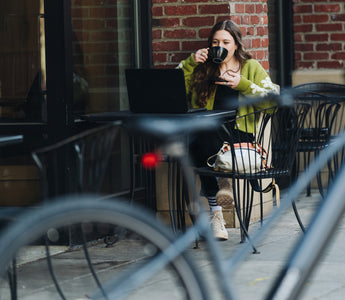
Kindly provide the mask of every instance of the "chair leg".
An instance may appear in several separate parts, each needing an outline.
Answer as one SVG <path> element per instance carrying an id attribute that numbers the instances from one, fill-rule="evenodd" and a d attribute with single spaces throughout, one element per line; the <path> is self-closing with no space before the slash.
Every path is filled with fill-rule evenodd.
<path id="1" fill-rule="evenodd" d="M 247 231 L 248 231 L 250 223 L 252 208 L 254 196 L 254 191 L 250 186 L 250 184 L 248 180 L 247 181 L 247 195 L 246 199 L 247 199 L 246 203 L 245 216 L 244 215 L 245 224 Z"/>
<path id="2" fill-rule="evenodd" d="M 292 203 L 293 210 L 296 218 L 298 222 L 298 224 L 299 224 L 302 231 L 303 232 L 305 232 L 305 228 L 298 212 L 298 210 L 296 206 L 295 200 L 293 200 Z"/>
<path id="3" fill-rule="evenodd" d="M 188 189 L 187 185 L 183 179 L 182 186 L 181 205 L 181 211 L 180 215 L 181 221 L 181 226 L 182 232 L 185 232 L 186 228 L 186 213 L 187 204 L 190 203 L 189 198 Z"/>
<path id="4" fill-rule="evenodd" d="M 324 192 L 323 187 L 322 176 L 321 171 L 319 171 L 316 176 L 318 188 L 320 194 L 324 199 Z M 331 165 L 331 161 L 330 160 L 327 164 L 328 170 L 328 185 L 330 181 L 330 176 L 333 176 L 330 174 L 332 174 L 330 170 L 332 169 Z M 320 152 L 315 152 L 314 154 L 316 157 L 319 153 Z"/>
<path id="5" fill-rule="evenodd" d="M 322 183 L 321 172 L 318 172 L 317 175 L 317 181 L 319 192 L 322 197 L 324 197 L 323 185 Z"/>
<path id="6" fill-rule="evenodd" d="M 262 227 L 263 223 L 263 194 L 264 193 L 260 192 L 260 224 Z M 260 184 L 262 187 L 262 180 L 260 180 Z"/>
<path id="7" fill-rule="evenodd" d="M 178 227 L 176 221 L 176 217 L 175 202 L 176 198 L 175 194 L 176 190 L 176 184 L 175 180 L 176 174 L 176 166 L 175 162 L 170 162 L 169 160 L 168 165 L 168 196 L 169 210 L 171 226 L 174 233 L 178 232 Z"/>
<path id="8" fill-rule="evenodd" d="M 307 152 L 305 156 L 304 165 L 304 171 L 309 164 L 310 160 L 310 152 Z M 309 197 L 311 194 L 311 187 L 309 183 L 307 186 L 307 196 Z"/>
<path id="9" fill-rule="evenodd" d="M 243 180 L 243 199 L 241 199 L 240 184 L 240 180 L 234 180 L 233 183 L 234 202 L 236 215 L 237 215 L 240 225 L 241 243 L 247 241 L 251 244 L 254 255 L 260 253 L 252 242 L 249 235 L 248 231 L 251 213 L 251 205 L 254 199 L 247 197 L 250 195 L 251 191 L 248 180 Z M 242 203 L 242 210 L 241 207 L 241 201 Z"/>
<path id="10" fill-rule="evenodd" d="M 180 168 L 177 164 L 176 169 L 176 196 L 175 194 L 176 202 L 176 214 L 177 228 L 178 230 L 182 229 L 182 219 L 181 214 L 182 216 L 181 201 L 181 192 L 182 192 Z"/>
<path id="11" fill-rule="evenodd" d="M 248 218 L 249 210 L 249 192 L 250 194 L 249 187 L 249 183 L 247 180 L 243 179 L 242 192 L 243 198 L 242 196 L 242 200 L 240 196 L 241 194 L 241 189 L 240 180 L 236 181 L 238 182 L 237 191 L 238 191 L 237 196 L 238 202 L 237 200 L 238 207 L 237 216 L 239 220 L 240 224 L 241 234 L 241 242 L 245 241 L 248 235 L 249 222 Z"/>
<path id="12" fill-rule="evenodd" d="M 240 223 L 240 227 L 241 243 L 244 242 L 245 238 L 244 231 L 245 227 L 242 220 L 242 216 L 241 207 L 242 207 L 241 202 L 240 183 L 240 180 L 236 180 L 233 184 L 233 191 L 234 199 L 235 211 Z M 244 188 L 242 192 L 245 193 Z"/>
<path id="13" fill-rule="evenodd" d="M 134 145 L 134 141 L 133 137 L 129 137 L 129 145 L 130 153 L 129 157 L 130 163 L 130 186 L 129 195 L 130 203 L 133 204 L 134 200 L 135 182 L 136 173 L 135 170 L 135 157 L 134 159 L 135 152 Z"/>
<path id="14" fill-rule="evenodd" d="M 184 202 L 183 207 L 187 209 L 188 214 L 193 225 L 196 221 L 196 217 L 191 204 L 191 201 L 187 184 L 186 183 L 184 187 L 185 189 L 184 196 L 183 198 Z M 197 182 L 197 176 L 199 176 L 195 174 L 194 182 Z"/>
<path id="15" fill-rule="evenodd" d="M 344 156 L 344 149 L 343 149 L 340 154 L 334 156 L 332 160 L 328 162 L 328 177 L 327 188 L 331 185 L 339 170 L 339 166 L 341 166 L 344 161 L 345 157 Z"/>
<path id="16" fill-rule="evenodd" d="M 7 272 L 9 284 L 11 294 L 11 298 L 12 300 L 16 300 L 17 298 L 17 282 L 16 265 L 16 261 L 17 260 L 13 259 L 11 265 L 8 269 Z"/>

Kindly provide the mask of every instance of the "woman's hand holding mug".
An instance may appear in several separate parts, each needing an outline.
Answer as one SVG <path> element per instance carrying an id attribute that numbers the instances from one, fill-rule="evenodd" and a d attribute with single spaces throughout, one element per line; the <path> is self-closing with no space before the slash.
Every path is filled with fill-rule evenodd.
<path id="1" fill-rule="evenodd" d="M 194 54 L 194 58 L 195 62 L 200 63 L 205 63 L 208 58 L 208 48 L 205 48 L 197 50 Z"/>

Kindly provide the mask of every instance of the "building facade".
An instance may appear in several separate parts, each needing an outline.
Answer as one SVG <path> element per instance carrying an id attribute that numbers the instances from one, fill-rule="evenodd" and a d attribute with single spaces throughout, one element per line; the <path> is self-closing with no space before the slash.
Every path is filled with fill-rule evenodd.
<path id="1" fill-rule="evenodd" d="M 343 82 L 345 51 L 345 3 L 341 0 L 249 0 L 243 1 L 201 0 L 14 0 L 0 2 L 0 96 L 0 128 L 3 134 L 14 133 L 24 133 L 26 142 L 22 146 L 7 150 L 1 149 L 0 184 L 3 203 L 21 203 L 21 193 L 17 193 L 21 188 L 29 203 L 35 202 L 39 197 L 38 175 L 35 171 L 29 154 L 32 149 L 51 143 L 84 129 L 76 122 L 81 114 L 123 110 L 128 109 L 127 93 L 124 70 L 131 67 L 173 68 L 194 51 L 205 46 L 210 29 L 218 20 L 231 19 L 240 26 L 246 47 L 271 75 L 273 81 L 284 87 L 310 81 L 324 81 Z M 124 138 L 117 147 L 113 165 L 122 166 L 118 171 L 110 173 L 108 185 L 122 191 L 128 188 L 128 171 L 125 166 L 124 153 L 129 152 L 125 145 L 128 141 Z"/>
<path id="2" fill-rule="evenodd" d="M 317 1 L 295 0 L 293 7 L 294 59 L 293 81 L 295 84 L 304 83 L 311 81 L 322 81 L 340 83 L 344 83 L 344 79 L 345 45 L 345 5 L 344 1 Z"/>
<path id="3" fill-rule="evenodd" d="M 279 66 L 282 60 L 291 59 L 291 64 L 282 68 L 291 78 L 291 84 L 297 84 L 311 80 L 341 82 L 345 58 L 345 3 L 340 0 L 333 1 L 329 0 L 311 1 L 307 0 L 279 1 L 256 0 L 250 1 L 203 1 L 153 0 L 152 15 L 153 60 L 156 67 L 173 67 L 191 52 L 205 45 L 210 27 L 220 20 L 229 18 L 240 26 L 246 47 L 273 77 L 283 70 Z M 291 56 L 283 54 L 284 50 L 290 52 Z M 275 79 L 279 82 L 279 78 Z"/>

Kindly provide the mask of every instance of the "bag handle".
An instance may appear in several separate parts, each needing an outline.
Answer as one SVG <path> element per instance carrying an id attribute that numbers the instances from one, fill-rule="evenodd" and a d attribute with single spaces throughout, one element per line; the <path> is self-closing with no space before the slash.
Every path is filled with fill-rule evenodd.
<path id="1" fill-rule="evenodd" d="M 212 169 L 214 166 L 214 165 L 210 163 L 210 160 L 218 155 L 222 153 L 223 154 L 228 151 L 230 150 L 230 144 L 228 142 L 224 141 L 222 146 L 220 150 L 215 154 L 211 156 L 207 159 L 207 166 L 211 167 Z"/>
<path id="2" fill-rule="evenodd" d="M 210 163 L 210 160 L 218 155 L 220 153 L 216 153 L 218 154 L 215 154 L 211 156 L 207 159 L 207 166 L 211 167 L 212 169 L 214 167 L 213 164 Z"/>

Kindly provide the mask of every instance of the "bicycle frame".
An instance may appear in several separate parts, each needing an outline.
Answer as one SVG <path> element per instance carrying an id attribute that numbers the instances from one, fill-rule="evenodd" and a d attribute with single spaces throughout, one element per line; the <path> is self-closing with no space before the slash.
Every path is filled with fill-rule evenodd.
<path id="1" fill-rule="evenodd" d="M 191 246 L 200 236 L 204 236 L 207 250 L 219 286 L 225 299 L 239 299 L 234 284 L 233 276 L 241 262 L 250 254 L 259 240 L 263 238 L 282 214 L 304 190 L 310 182 L 325 164 L 345 146 L 345 132 L 332 141 L 329 147 L 318 156 L 292 185 L 281 199 L 281 205 L 265 221 L 259 231 L 248 237 L 248 243 L 243 244 L 228 258 L 214 237 L 209 222 L 208 209 L 200 197 L 197 188 L 195 175 L 192 169 L 187 147 L 181 140 L 182 133 L 162 139 L 161 148 L 163 153 L 176 160 L 180 164 L 186 184 L 192 196 L 193 205 L 187 208 L 196 216 L 194 224 L 181 234 L 176 236 L 175 240 L 161 252 L 130 274 L 125 272 L 118 278 L 107 283 L 102 290 L 93 295 L 93 299 L 102 298 L 105 293 L 109 299 L 118 299 L 127 295 L 133 288 L 137 287 L 177 258 Z M 294 247 L 288 259 L 279 273 L 264 299 L 268 300 L 275 299 L 296 299 L 300 294 L 307 280 L 318 262 L 323 251 L 334 234 L 334 230 L 345 212 L 345 202 L 343 198 L 345 187 L 342 181 L 345 177 L 345 166 L 337 173 L 337 178 L 329 189 L 322 203 L 316 211 L 305 233 Z M 146 121 L 153 120 L 147 117 Z"/>
<path id="2" fill-rule="evenodd" d="M 139 285 L 163 268 L 171 261 L 178 257 L 182 252 L 186 251 L 197 238 L 203 235 L 208 246 L 210 259 L 212 260 L 216 275 L 220 273 L 219 280 L 220 287 L 225 295 L 226 299 L 237 299 L 233 293 L 233 287 L 226 279 L 226 269 L 223 263 L 223 254 L 216 240 L 214 239 L 212 230 L 209 225 L 209 219 L 207 210 L 200 199 L 197 192 L 194 173 L 190 167 L 191 165 L 186 147 L 181 141 L 175 141 L 163 146 L 164 153 L 177 160 L 180 164 L 188 189 L 192 192 L 193 200 L 193 209 L 196 213 L 197 217 L 194 224 L 185 231 L 182 235 L 178 236 L 174 242 L 161 253 L 134 273 L 130 275 L 126 274 L 114 281 L 109 282 L 104 288 L 105 292 L 111 295 L 111 299 L 117 299 L 126 295 L 129 290 L 135 286 Z M 118 290 L 116 287 L 122 287 Z"/>
<path id="3" fill-rule="evenodd" d="M 334 230 L 345 212 L 345 203 L 343 197 L 345 189 L 342 179 L 345 179 L 345 166 L 343 166 L 337 177 L 337 179 L 329 191 L 322 204 L 318 207 L 306 232 L 300 239 L 298 243 L 293 249 L 287 262 L 282 269 L 279 275 L 267 295 L 265 299 L 296 299 L 301 292 L 306 281 L 308 279 L 323 251 L 334 234 Z M 275 211 L 267 220 L 267 221 L 256 234 L 252 236 L 252 242 L 255 243 L 261 239 L 291 204 L 304 190 L 313 178 L 328 161 L 339 151 L 345 146 L 345 131 L 338 137 L 337 137 L 327 150 L 321 153 L 310 165 L 299 178 L 290 188 L 282 200 L 280 208 Z M 226 262 L 226 267 L 229 273 L 233 273 L 235 269 L 245 257 L 249 254 L 251 249 L 250 245 L 246 245 L 238 250 L 230 261 Z"/>
<path id="4" fill-rule="evenodd" d="M 229 259 L 225 259 L 225 255 L 213 237 L 212 231 L 208 225 L 208 214 L 196 190 L 195 177 L 190 167 L 191 165 L 185 148 L 182 143 L 165 145 L 165 152 L 179 161 L 188 187 L 193 196 L 194 209 L 197 213 L 196 222 L 181 236 L 177 237 L 176 241 L 152 262 L 156 269 L 164 266 L 171 260 L 187 249 L 194 238 L 202 234 L 205 238 L 211 260 L 221 289 L 226 299 L 238 299 L 231 278 L 239 264 L 251 251 L 253 247 L 267 232 L 283 213 L 303 191 L 319 171 L 345 144 L 345 132 L 335 139 L 328 149 L 319 155 L 304 172 L 300 179 L 291 186 L 281 202 L 281 206 L 271 215 L 257 233 L 252 235 L 250 243 L 245 244 Z M 295 299 L 301 292 L 304 284 L 313 270 L 322 252 L 325 248 L 332 234 L 345 211 L 345 203 L 342 196 L 345 192 L 345 187 L 340 179 L 345 178 L 345 167 L 343 167 L 322 205 L 318 208 L 308 229 L 294 248 L 288 260 L 267 295 L 264 299 Z M 149 263 L 142 272 L 147 277 L 151 276 L 148 271 L 151 263 Z"/>

